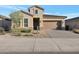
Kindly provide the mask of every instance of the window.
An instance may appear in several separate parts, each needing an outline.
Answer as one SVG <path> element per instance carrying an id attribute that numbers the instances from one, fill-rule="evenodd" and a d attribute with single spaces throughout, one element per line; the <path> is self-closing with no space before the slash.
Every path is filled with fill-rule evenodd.
<path id="1" fill-rule="evenodd" d="M 28 27 L 28 19 L 26 17 L 24 20 L 24 27 Z"/>
<path id="2" fill-rule="evenodd" d="M 35 14 L 38 14 L 38 10 L 35 10 Z"/>

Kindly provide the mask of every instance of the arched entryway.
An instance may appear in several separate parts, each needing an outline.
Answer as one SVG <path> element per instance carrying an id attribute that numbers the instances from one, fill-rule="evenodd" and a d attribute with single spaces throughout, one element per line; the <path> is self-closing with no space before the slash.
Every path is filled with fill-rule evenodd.
<path id="1" fill-rule="evenodd" d="M 36 30 L 40 30 L 40 18 L 33 18 L 33 29 Z"/>

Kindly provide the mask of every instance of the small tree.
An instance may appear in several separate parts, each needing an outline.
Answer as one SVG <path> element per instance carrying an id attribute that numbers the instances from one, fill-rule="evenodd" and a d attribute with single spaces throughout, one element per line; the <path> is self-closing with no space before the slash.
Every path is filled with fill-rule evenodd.
<path id="1" fill-rule="evenodd" d="M 22 14 L 21 16 L 21 11 L 16 11 L 18 12 L 15 12 L 11 14 L 10 15 L 11 18 L 13 23 L 14 23 L 13 28 L 17 28 L 20 27 L 21 22 L 20 22 L 23 18 Z"/>

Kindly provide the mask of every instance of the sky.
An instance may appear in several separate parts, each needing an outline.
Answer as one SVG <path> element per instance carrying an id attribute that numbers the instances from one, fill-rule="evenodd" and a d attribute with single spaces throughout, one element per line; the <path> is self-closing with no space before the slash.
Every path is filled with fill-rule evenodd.
<path id="1" fill-rule="evenodd" d="M 44 8 L 44 13 L 48 14 L 57 15 L 67 16 L 69 18 L 78 17 L 79 15 L 79 5 L 41 5 L 42 8 Z M 0 5 L 0 15 L 9 16 L 9 14 L 13 12 L 18 10 L 22 10 L 27 11 L 27 9 L 32 5 Z"/>

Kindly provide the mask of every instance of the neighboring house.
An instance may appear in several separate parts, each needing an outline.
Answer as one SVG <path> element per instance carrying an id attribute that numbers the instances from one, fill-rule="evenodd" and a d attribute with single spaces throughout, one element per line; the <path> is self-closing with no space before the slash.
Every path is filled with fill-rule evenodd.
<path id="1" fill-rule="evenodd" d="M 1 15 L 0 16 L 0 27 L 4 28 L 5 31 L 9 31 L 11 28 L 11 19 L 5 16 Z"/>
<path id="2" fill-rule="evenodd" d="M 28 8 L 28 12 L 21 10 L 14 12 L 9 15 L 11 15 L 15 13 L 18 13 L 19 11 L 19 16 L 17 17 L 22 17 L 19 23 L 20 23 L 19 26 L 21 28 L 29 28 L 33 30 L 37 30 L 40 29 L 38 30 L 45 29 L 45 30 L 52 29 L 62 29 L 62 27 L 64 24 L 64 19 L 68 17 L 64 16 L 62 16 L 54 15 L 44 14 L 44 9 L 42 7 L 35 5 L 36 6 L 32 6 Z M 13 28 L 15 24 L 14 23 L 13 21 L 12 23 L 12 28 Z"/>
<path id="3" fill-rule="evenodd" d="M 72 30 L 76 28 L 79 28 L 79 17 L 74 17 L 76 18 L 73 18 L 65 20 L 65 29 L 68 30 Z"/>

